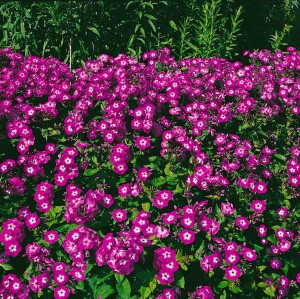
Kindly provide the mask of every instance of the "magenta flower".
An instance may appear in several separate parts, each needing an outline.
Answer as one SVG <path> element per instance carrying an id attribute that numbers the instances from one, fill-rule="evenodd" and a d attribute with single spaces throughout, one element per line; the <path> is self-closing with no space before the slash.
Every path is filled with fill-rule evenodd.
<path id="1" fill-rule="evenodd" d="M 266 209 L 266 201 L 260 200 L 253 200 L 251 204 L 251 210 L 257 213 L 261 213 L 265 211 Z"/>
<path id="2" fill-rule="evenodd" d="M 231 280 L 234 281 L 238 279 L 241 275 L 241 271 L 237 266 L 233 265 L 234 266 L 230 266 L 225 269 L 225 276 L 227 280 Z"/>
<path id="3" fill-rule="evenodd" d="M 46 231 L 44 234 L 44 240 L 50 244 L 53 244 L 58 241 L 59 237 L 59 236 L 58 232 L 57 232 L 53 230 L 51 231 Z"/>
<path id="4" fill-rule="evenodd" d="M 160 270 L 157 275 L 157 279 L 160 284 L 165 285 L 172 283 L 174 280 L 174 272 L 170 270 Z"/>
<path id="5" fill-rule="evenodd" d="M 69 297 L 70 293 L 69 289 L 67 287 L 63 286 L 59 286 L 54 289 L 54 298 L 57 299 L 65 299 Z"/>
<path id="6" fill-rule="evenodd" d="M 243 230 L 244 230 L 248 229 L 249 225 L 249 223 L 248 219 L 242 216 L 238 216 L 235 221 L 235 225 L 239 228 Z"/>
<path id="7" fill-rule="evenodd" d="M 271 268 L 275 269 L 279 269 L 281 266 L 281 262 L 279 258 L 275 257 L 270 260 L 270 264 Z"/>
<path id="8" fill-rule="evenodd" d="M 122 222 L 126 220 L 127 218 L 127 211 L 122 209 L 115 209 L 112 213 L 112 217 L 115 221 L 120 222 Z"/>
<path id="9" fill-rule="evenodd" d="M 257 259 L 257 255 L 255 251 L 251 249 L 247 248 L 244 248 L 241 252 L 241 254 L 245 259 L 246 260 L 251 262 L 256 260 Z"/>
<path id="10" fill-rule="evenodd" d="M 150 170 L 147 168 L 143 167 L 139 169 L 137 173 L 137 175 L 139 179 L 139 180 L 143 181 L 147 181 L 147 180 L 150 176 L 151 174 Z"/>
<path id="11" fill-rule="evenodd" d="M 192 230 L 184 229 L 180 232 L 179 237 L 180 241 L 184 244 L 189 245 L 187 244 L 192 244 L 195 240 L 195 234 Z"/>
<path id="12" fill-rule="evenodd" d="M 233 206 L 233 204 L 228 202 L 222 202 L 221 205 L 221 210 L 224 215 L 232 215 L 236 210 Z"/>
<path id="13" fill-rule="evenodd" d="M 140 137 L 139 137 L 135 140 L 135 144 L 139 149 L 144 150 L 150 147 L 150 137 L 146 137 L 142 136 Z"/>
<path id="14" fill-rule="evenodd" d="M 40 219 L 38 215 L 34 213 L 29 213 L 26 218 L 25 221 L 26 226 L 30 229 L 33 229 L 39 226 L 40 223 Z"/>
<path id="15" fill-rule="evenodd" d="M 235 265 L 239 262 L 240 258 L 240 257 L 237 253 L 233 252 L 231 252 L 229 251 L 225 256 L 225 260 L 228 265 Z"/>

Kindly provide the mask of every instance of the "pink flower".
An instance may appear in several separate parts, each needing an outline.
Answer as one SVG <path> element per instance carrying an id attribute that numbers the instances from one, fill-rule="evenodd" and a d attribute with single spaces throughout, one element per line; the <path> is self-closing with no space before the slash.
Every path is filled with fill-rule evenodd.
<path id="1" fill-rule="evenodd" d="M 256 191 L 254 191 L 258 194 L 265 194 L 267 191 L 267 185 L 262 181 L 261 181 L 255 184 Z"/>
<path id="2" fill-rule="evenodd" d="M 195 234 L 192 230 L 184 229 L 180 232 L 179 236 L 180 240 L 183 244 L 189 245 L 187 244 L 192 244 L 195 240 Z"/>
<path id="3" fill-rule="evenodd" d="M 275 269 L 279 269 L 281 266 L 281 262 L 279 258 L 275 257 L 270 260 L 270 264 L 271 268 Z"/>
<path id="4" fill-rule="evenodd" d="M 135 144 L 139 149 L 144 150 L 150 147 L 150 137 L 146 137 L 142 136 L 140 137 L 139 137 L 135 140 Z"/>
<path id="5" fill-rule="evenodd" d="M 260 200 L 253 200 L 251 204 L 251 210 L 252 210 L 257 213 L 261 213 L 265 211 L 266 209 L 266 201 Z"/>
<path id="6" fill-rule="evenodd" d="M 174 280 L 174 272 L 169 270 L 163 270 L 163 269 L 159 271 L 157 275 L 157 279 L 160 284 L 165 285 L 172 283 Z"/>
<path id="7" fill-rule="evenodd" d="M 228 202 L 222 202 L 221 205 L 221 210 L 224 215 L 232 215 L 236 210 L 233 206 L 233 204 Z"/>
<path id="8" fill-rule="evenodd" d="M 59 286 L 54 289 L 54 298 L 57 299 L 65 299 L 69 297 L 70 293 L 69 289 L 67 287 L 63 286 Z"/>
<path id="9" fill-rule="evenodd" d="M 58 285 L 65 285 L 68 281 L 69 279 L 67 274 L 63 271 L 58 271 L 54 273 L 54 283 Z"/>
<path id="10" fill-rule="evenodd" d="M 18 242 L 14 241 L 10 241 L 5 244 L 5 253 L 8 257 L 9 256 L 15 257 L 21 252 L 22 248 Z"/>
<path id="11" fill-rule="evenodd" d="M 242 256 L 248 261 L 255 261 L 257 259 L 257 255 L 255 251 L 251 249 L 247 248 L 244 248 L 241 253 Z"/>
<path id="12" fill-rule="evenodd" d="M 262 224 L 258 226 L 256 230 L 257 232 L 259 237 L 265 237 L 267 234 L 267 227 L 263 224 Z"/>
<path id="13" fill-rule="evenodd" d="M 235 221 L 236 226 L 241 229 L 245 230 L 248 229 L 249 225 L 249 223 L 248 219 L 242 216 L 238 216 Z"/>
<path id="14" fill-rule="evenodd" d="M 282 240 L 286 238 L 287 237 L 287 233 L 285 229 L 283 228 L 278 228 L 277 230 L 276 228 L 275 234 L 277 238 L 277 239 Z"/>
<path id="15" fill-rule="evenodd" d="M 278 216 L 282 218 L 286 217 L 288 215 L 288 211 L 285 207 L 281 207 L 277 209 L 276 214 Z"/>
<path id="16" fill-rule="evenodd" d="M 229 267 L 225 269 L 225 275 L 226 279 L 234 281 L 238 279 L 241 275 L 241 271 L 238 267 L 233 265 L 234 266 L 229 266 Z"/>
<path id="17" fill-rule="evenodd" d="M 51 231 L 46 231 L 44 234 L 44 240 L 50 244 L 53 244 L 58 241 L 59 237 L 59 236 L 58 232 L 57 232 L 53 230 Z"/>
<path id="18" fill-rule="evenodd" d="M 126 220 L 127 218 L 127 211 L 122 209 L 115 209 L 112 213 L 112 217 L 115 221 L 120 222 L 122 222 Z"/>
<path id="19" fill-rule="evenodd" d="M 227 254 L 226 252 L 225 259 L 226 263 L 229 265 L 235 265 L 239 262 L 240 258 L 240 257 L 237 253 L 233 252 L 228 252 Z"/>
<path id="20" fill-rule="evenodd" d="M 137 175 L 139 179 L 139 180 L 143 181 L 147 181 L 147 180 L 150 176 L 151 174 L 150 170 L 147 168 L 143 167 L 139 169 L 137 173 Z"/>
<path id="21" fill-rule="evenodd" d="M 114 172 L 119 175 L 123 175 L 127 172 L 128 168 L 128 166 L 124 163 L 120 162 L 115 164 L 114 165 Z"/>
<path id="22" fill-rule="evenodd" d="M 30 229 L 34 229 L 34 228 L 38 227 L 38 226 L 40 223 L 40 219 L 38 215 L 34 213 L 29 213 L 26 218 L 25 221 L 26 226 Z"/>

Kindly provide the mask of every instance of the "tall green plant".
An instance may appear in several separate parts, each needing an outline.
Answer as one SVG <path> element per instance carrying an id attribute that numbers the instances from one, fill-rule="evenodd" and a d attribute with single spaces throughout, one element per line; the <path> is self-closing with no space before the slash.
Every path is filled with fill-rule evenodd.
<path id="1" fill-rule="evenodd" d="M 213 0 L 210 2 L 206 2 L 200 7 L 197 1 L 193 0 L 186 2 L 191 13 L 178 23 L 178 27 L 173 20 L 170 24 L 173 29 L 177 32 L 179 36 L 174 45 L 175 51 L 180 58 L 195 56 L 201 57 L 224 56 L 231 58 L 235 55 L 234 51 L 237 45 L 237 39 L 240 34 L 240 30 L 242 10 L 241 6 L 236 10 L 234 14 L 230 16 L 226 13 L 222 13 L 223 4 L 221 0 Z"/>

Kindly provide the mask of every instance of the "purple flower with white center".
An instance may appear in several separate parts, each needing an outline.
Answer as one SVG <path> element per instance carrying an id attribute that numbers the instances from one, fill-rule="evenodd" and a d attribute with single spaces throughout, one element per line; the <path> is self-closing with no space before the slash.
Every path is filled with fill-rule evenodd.
<path id="1" fill-rule="evenodd" d="M 195 240 L 195 234 L 192 230 L 184 229 L 180 232 L 179 237 L 180 241 L 184 244 L 189 245 L 187 244 L 192 244 Z"/>
<path id="2" fill-rule="evenodd" d="M 54 283 L 58 285 L 65 285 L 68 281 L 69 279 L 67 274 L 63 271 L 58 271 L 54 273 Z"/>
<path id="3" fill-rule="evenodd" d="M 262 200 L 253 200 L 250 207 L 252 211 L 253 211 L 257 213 L 263 213 L 266 209 L 266 201 Z"/>
<path id="4" fill-rule="evenodd" d="M 238 251 L 237 250 L 237 244 L 234 242 L 227 242 L 224 247 L 224 249 L 225 253 L 234 252 Z"/>
<path id="5" fill-rule="evenodd" d="M 174 272 L 170 270 L 163 270 L 163 269 L 158 272 L 157 277 L 158 282 L 162 285 L 166 285 L 172 283 L 174 280 Z"/>
<path id="6" fill-rule="evenodd" d="M 235 281 L 236 280 L 241 276 L 241 271 L 237 266 L 233 265 L 234 266 L 230 266 L 225 269 L 225 276 L 227 280 Z"/>
<path id="7" fill-rule="evenodd" d="M 55 299 L 65 299 L 69 297 L 70 296 L 70 292 L 68 288 L 67 287 L 62 285 L 63 286 L 59 286 L 55 288 L 53 292 L 54 296 Z"/>
<path id="8" fill-rule="evenodd" d="M 44 234 L 44 240 L 50 244 L 53 244 L 57 242 L 59 238 L 59 233 L 56 231 L 52 230 L 50 231 L 46 231 Z"/>
<path id="9" fill-rule="evenodd" d="M 265 194 L 267 191 L 267 184 L 266 186 L 265 182 L 261 181 L 259 183 L 258 181 L 255 185 L 255 190 L 257 191 L 254 191 L 258 194 Z"/>
<path id="10" fill-rule="evenodd" d="M 287 237 L 287 233 L 285 229 L 283 228 L 278 228 L 277 230 L 276 228 L 275 235 L 278 240 L 283 240 Z"/>
<path id="11" fill-rule="evenodd" d="M 267 234 L 267 227 L 263 224 L 262 224 L 258 226 L 256 230 L 257 232 L 259 237 L 265 237 Z"/>
<path id="12" fill-rule="evenodd" d="M 26 218 L 25 221 L 26 226 L 30 229 L 33 229 L 39 226 L 40 223 L 40 219 L 38 215 L 34 213 L 29 213 Z"/>
<path id="13" fill-rule="evenodd" d="M 131 187 L 129 183 L 127 183 L 120 185 L 118 188 L 118 192 L 120 196 L 125 197 L 130 195 L 131 191 Z"/>
<path id="14" fill-rule="evenodd" d="M 235 265 L 239 262 L 240 258 L 240 257 L 237 253 L 232 251 L 232 252 L 229 251 L 225 256 L 225 260 L 228 265 Z"/>
<path id="15" fill-rule="evenodd" d="M 241 254 L 245 259 L 246 260 L 251 262 L 256 260 L 257 259 L 257 255 L 255 251 L 251 249 L 247 248 L 243 248 L 243 251 L 242 249 Z"/>
<path id="16" fill-rule="evenodd" d="M 138 137 L 135 141 L 135 146 L 142 150 L 144 150 L 150 147 L 151 143 L 150 145 L 150 137 L 146 137 L 142 136 L 140 137 Z"/>
<path id="17" fill-rule="evenodd" d="M 287 216 L 288 215 L 288 211 L 285 207 L 281 207 L 277 209 L 276 214 L 278 217 L 283 218 Z"/>
<path id="18" fill-rule="evenodd" d="M 120 222 L 122 222 L 126 220 L 127 218 L 127 210 L 121 209 L 115 209 L 112 213 L 112 217 L 115 221 Z"/>
<path id="19" fill-rule="evenodd" d="M 270 260 L 270 265 L 272 269 L 279 269 L 281 266 L 281 262 L 279 258 L 275 257 Z"/>
<path id="20" fill-rule="evenodd" d="M 249 225 L 249 223 L 248 219 L 242 216 L 238 216 L 235 221 L 235 225 L 239 228 L 243 230 L 244 230 L 248 229 Z"/>
<path id="21" fill-rule="evenodd" d="M 137 173 L 138 179 L 142 181 L 148 181 L 146 180 L 150 177 L 151 173 L 149 169 L 144 167 L 143 167 L 139 169 Z"/>
<path id="22" fill-rule="evenodd" d="M 222 202 L 221 205 L 221 210 L 224 215 L 232 215 L 236 210 L 233 206 L 233 204 L 228 202 Z"/>

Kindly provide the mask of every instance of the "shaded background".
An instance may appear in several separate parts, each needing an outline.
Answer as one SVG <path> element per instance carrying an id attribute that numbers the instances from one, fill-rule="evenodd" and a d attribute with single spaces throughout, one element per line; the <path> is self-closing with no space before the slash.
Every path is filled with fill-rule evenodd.
<path id="1" fill-rule="evenodd" d="M 167 0 L 163 1 L 151 0 L 116 1 L 105 0 L 97 1 L 0 1 L 0 20 L 2 29 L 0 37 L 0 48 L 9 47 L 26 55 L 53 56 L 69 64 L 72 68 L 80 66 L 89 58 L 96 58 L 101 52 L 114 56 L 124 52 L 138 57 L 142 52 L 163 47 L 169 47 L 176 58 L 184 58 L 194 56 L 202 57 L 221 56 L 231 59 L 241 59 L 243 51 L 247 49 L 252 50 L 266 48 L 273 50 L 284 49 L 289 45 L 300 48 L 300 9 L 298 0 L 212 0 L 208 1 L 200 0 Z"/>

